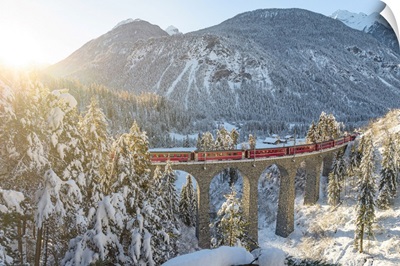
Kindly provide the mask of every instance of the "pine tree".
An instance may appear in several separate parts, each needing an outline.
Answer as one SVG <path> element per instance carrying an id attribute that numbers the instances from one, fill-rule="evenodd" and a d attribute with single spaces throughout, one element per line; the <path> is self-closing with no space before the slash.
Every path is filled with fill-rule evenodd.
<path id="1" fill-rule="evenodd" d="M 153 258 L 156 264 L 159 265 L 170 258 L 174 257 L 176 253 L 176 240 L 177 225 L 170 221 L 168 215 L 169 215 L 169 211 L 167 207 L 167 203 L 163 197 L 163 173 L 158 165 L 154 172 L 152 183 L 152 187 L 147 194 L 147 201 L 151 203 L 152 211 L 146 216 L 150 216 L 150 221 L 151 227 L 147 228 L 152 235 L 152 243 L 154 247 Z"/>
<path id="2" fill-rule="evenodd" d="M 317 137 L 316 126 L 314 122 L 315 121 L 313 121 L 307 133 L 306 139 L 307 143 L 316 143 L 317 141 Z"/>
<path id="3" fill-rule="evenodd" d="M 80 120 L 79 127 L 84 142 L 85 152 L 85 158 L 84 165 L 87 187 L 87 197 L 84 203 L 86 211 L 92 205 L 102 199 L 103 195 L 108 194 L 109 184 L 107 178 L 106 168 L 108 160 L 109 148 L 109 138 L 107 130 L 108 125 L 104 114 L 98 106 L 98 101 L 93 97 L 90 104 L 87 108 L 88 109 L 86 115 Z"/>
<path id="4" fill-rule="evenodd" d="M 201 151 L 202 149 L 201 139 L 201 135 L 199 132 L 198 135 L 196 145 L 196 149 L 197 151 Z"/>
<path id="5" fill-rule="evenodd" d="M 339 204 L 340 200 L 340 193 L 342 188 L 338 176 L 334 174 L 333 170 L 332 172 L 330 172 L 328 177 L 329 181 L 328 186 L 328 203 L 333 206 L 335 206 Z"/>
<path id="6" fill-rule="evenodd" d="M 372 239 L 373 235 L 372 225 L 375 218 L 375 207 L 374 198 L 375 188 L 374 165 L 374 149 L 371 136 L 366 135 L 364 140 L 363 154 L 360 167 L 360 179 L 358 185 L 359 190 L 356 223 L 355 237 L 354 241 L 356 249 L 361 253 L 363 252 L 363 246 L 364 234 L 366 234 L 368 239 Z"/>
<path id="7" fill-rule="evenodd" d="M 328 203 L 334 206 L 336 206 L 340 201 L 340 194 L 342 190 L 344 183 L 345 176 L 347 171 L 345 163 L 343 157 L 343 152 L 339 150 L 336 154 L 333 162 L 332 171 L 329 175 L 328 192 Z"/>
<path id="8" fill-rule="evenodd" d="M 175 222 L 176 220 L 176 215 L 178 214 L 179 208 L 178 197 L 175 186 L 176 179 L 176 175 L 171 166 L 169 160 L 165 166 L 165 168 L 163 176 L 162 196 L 166 204 L 167 210 L 168 208 L 169 215 L 168 219 Z"/>
<path id="9" fill-rule="evenodd" d="M 246 231 L 247 223 L 244 218 L 241 202 L 237 197 L 235 189 L 232 187 L 231 194 L 225 195 L 226 201 L 222 205 L 220 209 L 217 214 L 218 216 L 217 220 L 214 224 L 217 230 L 217 237 L 213 241 L 214 246 L 228 245 L 229 246 L 243 246 L 248 248 L 249 243 L 246 235 Z"/>
<path id="10" fill-rule="evenodd" d="M 179 209 L 180 217 L 183 223 L 188 226 L 195 226 L 196 224 L 197 210 L 197 196 L 196 196 L 191 177 L 189 174 L 186 178 L 186 182 L 182 188 L 180 196 L 179 205 Z"/>
<path id="11" fill-rule="evenodd" d="M 190 140 L 188 135 L 187 134 L 183 141 L 182 146 L 187 148 L 188 147 L 190 146 Z"/>
<path id="12" fill-rule="evenodd" d="M 212 134 L 209 132 L 204 132 L 201 139 L 201 143 L 202 151 L 211 151 L 215 149 L 214 143 L 214 139 Z"/>
<path id="13" fill-rule="evenodd" d="M 146 197 L 145 196 L 149 189 L 151 184 L 149 176 L 150 172 L 150 156 L 148 150 L 148 143 L 146 133 L 141 132 L 136 122 L 134 122 L 129 133 L 122 134 L 118 140 L 113 144 L 112 153 L 112 163 L 110 172 L 112 185 L 111 186 L 112 191 L 122 193 L 128 203 L 127 210 L 128 214 L 134 216 L 136 212 L 136 207 L 142 207 L 140 205 Z"/>
<path id="14" fill-rule="evenodd" d="M 68 250 L 62 262 L 63 265 L 86 265 L 93 264 L 99 261 L 111 264 L 124 263 L 128 263 L 133 260 L 126 253 L 123 244 L 119 239 L 126 225 L 126 221 L 128 218 L 125 207 L 126 203 L 122 194 L 118 193 L 114 193 L 110 196 L 105 196 L 98 203 L 97 207 L 90 210 L 90 225 L 86 232 L 72 239 L 69 244 Z M 85 256 L 79 255 L 76 254 L 85 254 Z"/>
<path id="15" fill-rule="evenodd" d="M 321 112 L 318 122 L 316 126 L 316 128 L 317 142 L 321 142 L 326 140 L 325 137 L 327 135 L 326 126 L 326 114 L 325 112 Z"/>
<path id="16" fill-rule="evenodd" d="M 217 131 L 217 136 L 215 142 L 215 149 L 218 150 L 228 150 L 233 148 L 233 141 L 229 132 L 223 127 Z"/>
<path id="17" fill-rule="evenodd" d="M 233 143 L 232 149 L 236 149 L 239 141 L 239 132 L 234 128 L 233 128 L 230 133 L 230 134 L 232 141 L 232 145 Z"/>
<path id="18" fill-rule="evenodd" d="M 349 157 L 347 172 L 347 176 L 353 180 L 352 182 L 352 186 L 355 186 L 354 179 L 355 181 L 358 172 L 359 164 L 357 148 L 355 144 L 354 143 L 351 147 Z"/>
<path id="19" fill-rule="evenodd" d="M 253 150 L 256 148 L 256 141 L 255 137 L 251 134 L 249 134 L 249 136 L 248 140 L 250 149 Z"/>
<path id="20" fill-rule="evenodd" d="M 377 201 L 377 204 L 380 208 L 385 209 L 389 208 L 390 200 L 396 196 L 397 192 L 397 187 L 396 160 L 395 162 L 396 156 L 395 143 L 392 135 L 389 135 L 384 145 L 383 155 L 382 162 L 382 168 L 380 174 L 381 177 L 379 187 L 379 193 Z"/>

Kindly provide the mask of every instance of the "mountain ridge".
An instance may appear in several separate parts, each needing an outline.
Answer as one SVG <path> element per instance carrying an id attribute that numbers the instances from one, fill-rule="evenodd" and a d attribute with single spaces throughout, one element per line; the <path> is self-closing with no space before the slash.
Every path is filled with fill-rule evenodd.
<path id="1" fill-rule="evenodd" d="M 103 70 L 92 66 L 97 61 L 83 62 L 84 68 L 78 71 L 70 72 L 63 66 L 63 61 L 51 67 L 49 72 L 60 73 L 64 77 L 73 77 L 85 82 L 99 82 L 112 88 L 128 90 L 138 93 L 149 92 L 164 96 L 182 106 L 198 120 L 221 119 L 235 121 L 261 121 L 262 124 L 282 121 L 291 122 L 309 122 L 317 117 L 322 110 L 334 113 L 340 122 L 356 122 L 365 121 L 400 105 L 394 100 L 400 96 L 399 88 L 400 84 L 399 56 L 370 35 L 348 27 L 339 21 L 310 11 L 299 9 L 262 9 L 243 13 L 212 27 L 180 35 L 169 36 L 166 32 L 160 29 L 144 38 L 134 38 L 128 42 L 129 47 L 122 49 L 125 53 L 121 56 L 109 51 L 117 40 L 106 39 L 111 43 L 103 53 L 80 48 L 87 53 L 95 53 L 99 60 L 107 63 Z M 151 24 L 147 23 L 141 31 L 147 32 Z M 98 43 L 104 35 L 93 41 Z M 73 55 L 74 60 L 82 60 Z"/>
<path id="2" fill-rule="evenodd" d="M 375 12 L 369 15 L 362 13 L 354 13 L 344 10 L 339 10 L 335 12 L 329 17 L 331 17 L 342 22 L 350 27 L 370 34 L 379 41 L 389 47 L 394 51 L 400 55 L 400 49 L 398 40 L 396 34 L 387 22 L 379 13 Z"/>

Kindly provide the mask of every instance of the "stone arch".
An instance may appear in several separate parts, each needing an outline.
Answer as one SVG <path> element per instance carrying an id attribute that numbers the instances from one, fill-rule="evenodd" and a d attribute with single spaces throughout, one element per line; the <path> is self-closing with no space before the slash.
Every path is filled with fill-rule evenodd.
<path id="1" fill-rule="evenodd" d="M 258 216 L 257 223 L 258 221 L 258 229 L 264 229 L 271 226 L 276 228 L 277 213 L 279 201 L 280 179 L 280 171 L 276 164 L 273 164 L 266 167 L 259 177 L 257 186 L 258 208 L 257 212 Z M 261 241 L 261 239 L 258 240 Z"/>
<path id="2" fill-rule="evenodd" d="M 198 180 L 195 176 L 188 172 L 183 170 L 176 170 L 174 169 L 172 170 L 182 178 L 183 177 L 186 181 L 186 176 L 188 175 L 192 178 L 192 182 L 194 179 L 195 184 L 193 184 L 195 189 L 197 200 L 197 205 L 196 222 L 195 229 L 197 239 L 199 239 L 199 214 L 200 200 L 201 202 L 200 195 L 200 189 Z M 184 186 L 182 185 L 186 182 L 182 180 L 176 180 L 182 184 L 178 184 Z"/>
<path id="3" fill-rule="evenodd" d="M 232 192 L 231 188 L 234 187 L 237 193 L 237 197 L 242 200 L 242 206 L 244 213 L 247 219 L 246 210 L 246 205 L 244 198 L 246 192 L 244 188 L 246 182 L 246 178 L 242 172 L 236 167 L 232 167 L 229 165 L 223 165 L 223 167 L 212 169 L 215 171 L 210 171 L 210 175 L 212 178 L 210 182 L 209 195 L 209 199 L 210 203 L 209 208 L 209 223 L 212 224 L 217 220 L 217 213 L 220 208 L 225 200 L 226 200 L 224 196 Z M 216 236 L 216 229 L 210 226 L 210 233 L 211 239 Z"/>
<path id="4" fill-rule="evenodd" d="M 261 176 L 264 171 L 273 165 L 275 165 L 279 171 L 280 175 L 279 186 L 278 205 L 276 217 L 276 226 L 275 233 L 280 236 L 287 237 L 294 229 L 294 210 L 295 188 L 295 181 L 296 165 L 299 164 L 292 160 L 291 160 L 284 164 L 277 161 L 273 161 L 263 166 L 258 178 L 257 181 Z M 257 183 L 257 190 L 258 188 L 258 181 Z M 258 206 L 255 207 L 258 209 Z"/>

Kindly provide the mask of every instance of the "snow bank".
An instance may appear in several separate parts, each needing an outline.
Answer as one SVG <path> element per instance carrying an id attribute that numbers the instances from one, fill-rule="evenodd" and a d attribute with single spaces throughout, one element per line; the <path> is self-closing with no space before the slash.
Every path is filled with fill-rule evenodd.
<path id="1" fill-rule="evenodd" d="M 231 247 L 223 246 L 216 249 L 211 250 L 207 249 L 202 250 L 189 254 L 177 257 L 170 260 L 164 263 L 163 266 L 221 266 L 228 266 L 240 264 L 244 264 L 252 262 L 254 258 L 250 253 L 243 248 L 239 247 Z"/>
<path id="2" fill-rule="evenodd" d="M 261 250 L 261 254 L 259 258 L 258 257 L 258 262 L 259 266 L 281 266 L 285 265 L 286 253 L 280 249 L 272 247 L 271 248 L 263 249 Z"/>

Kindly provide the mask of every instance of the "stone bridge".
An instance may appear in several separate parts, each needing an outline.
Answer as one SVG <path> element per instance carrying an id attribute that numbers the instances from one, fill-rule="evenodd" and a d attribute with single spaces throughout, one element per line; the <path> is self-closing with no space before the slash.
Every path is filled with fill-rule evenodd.
<path id="1" fill-rule="evenodd" d="M 243 189 L 242 202 L 244 214 L 249 222 L 248 235 L 258 243 L 258 183 L 261 176 L 268 167 L 275 164 L 280 169 L 280 185 L 278 209 L 275 234 L 286 238 L 294 229 L 295 178 L 297 170 L 304 161 L 305 165 L 306 177 L 304 200 L 304 204 L 309 205 L 315 204 L 319 198 L 320 174 L 327 176 L 331 169 L 334 155 L 340 149 L 344 150 L 348 143 L 346 144 L 330 149 L 315 152 L 282 157 L 264 158 L 255 160 L 250 159 L 231 161 L 212 161 L 202 162 L 172 163 L 173 170 L 179 170 L 184 171 L 191 175 L 196 179 L 198 196 L 198 220 L 196 230 L 197 235 L 199 239 L 199 246 L 202 248 L 209 248 L 211 239 L 209 226 L 210 222 L 210 217 L 209 213 L 210 209 L 209 192 L 211 182 L 214 177 L 225 169 L 230 168 L 235 168 L 242 174 L 243 182 Z M 165 165 L 165 163 L 152 163 L 152 172 L 157 165 Z"/>

